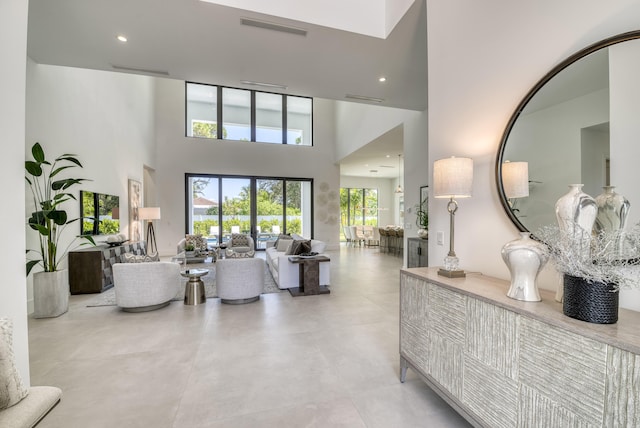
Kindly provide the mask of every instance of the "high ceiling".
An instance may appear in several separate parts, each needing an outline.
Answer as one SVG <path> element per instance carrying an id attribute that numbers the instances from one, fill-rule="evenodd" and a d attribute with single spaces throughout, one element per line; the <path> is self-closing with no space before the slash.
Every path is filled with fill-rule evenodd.
<path id="1" fill-rule="evenodd" d="M 196 0 L 55 0 L 29 0 L 28 54 L 36 63 L 135 73 L 198 82 L 339 100 L 344 100 L 420 111 L 426 108 L 426 76 L 427 72 L 426 39 L 426 14 L 423 1 L 415 1 L 386 38 L 374 37 L 304 22 Z M 292 27 L 306 31 L 306 36 L 241 24 L 242 19 Z M 263 88 L 244 83 L 240 81 L 271 83 L 286 86 L 285 90 Z M 380 103 L 347 98 L 347 94 L 382 99 Z M 125 44 L 117 40 L 116 35 L 125 35 L 128 40 Z M 379 82 L 379 77 L 386 77 L 386 82 Z"/>

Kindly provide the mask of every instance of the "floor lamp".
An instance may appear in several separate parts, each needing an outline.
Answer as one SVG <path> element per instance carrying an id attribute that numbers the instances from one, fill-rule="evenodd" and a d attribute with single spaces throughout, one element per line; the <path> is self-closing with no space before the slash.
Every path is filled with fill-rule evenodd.
<path id="1" fill-rule="evenodd" d="M 147 220 L 147 230 L 146 234 L 147 250 L 148 253 L 153 252 L 157 252 L 157 246 L 153 224 L 153 220 L 159 220 L 161 217 L 161 212 L 159 207 L 143 207 L 138 209 L 138 220 Z"/>
<path id="2" fill-rule="evenodd" d="M 454 250 L 455 213 L 459 207 L 455 199 L 462 198 L 471 197 L 472 193 L 473 173 L 473 160 L 469 158 L 461 158 L 451 157 L 434 162 L 434 198 L 450 198 L 447 208 L 450 215 L 450 247 L 449 252 L 444 261 L 444 268 L 439 269 L 438 274 L 444 276 L 452 278 L 466 276 L 464 271 L 459 269 L 459 260 Z"/>

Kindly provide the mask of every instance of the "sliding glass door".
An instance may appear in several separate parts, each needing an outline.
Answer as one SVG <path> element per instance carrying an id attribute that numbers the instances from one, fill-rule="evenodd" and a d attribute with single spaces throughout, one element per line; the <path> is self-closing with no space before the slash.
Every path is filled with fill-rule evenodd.
<path id="1" fill-rule="evenodd" d="M 186 232 L 206 235 L 211 247 L 227 240 L 231 233 L 244 233 L 251 234 L 255 240 L 257 249 L 266 249 L 268 241 L 274 241 L 280 233 L 296 233 L 309 238 L 313 236 L 312 179 L 204 175 L 186 174 Z"/>

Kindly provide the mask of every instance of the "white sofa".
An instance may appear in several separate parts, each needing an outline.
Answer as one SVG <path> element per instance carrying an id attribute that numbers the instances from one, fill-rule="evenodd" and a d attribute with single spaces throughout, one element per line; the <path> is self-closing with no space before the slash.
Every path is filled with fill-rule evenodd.
<path id="1" fill-rule="evenodd" d="M 292 255 L 286 255 L 284 251 L 279 251 L 275 246 L 271 246 L 266 249 L 266 261 L 270 272 L 279 289 L 295 288 L 299 287 L 299 264 L 291 263 L 288 259 Z M 330 285 L 330 262 L 324 262 L 319 264 L 320 274 L 320 286 L 326 286 Z M 326 243 L 318 240 L 311 240 L 311 251 L 324 255 Z M 296 239 L 305 239 L 296 235 L 291 235 Z"/>

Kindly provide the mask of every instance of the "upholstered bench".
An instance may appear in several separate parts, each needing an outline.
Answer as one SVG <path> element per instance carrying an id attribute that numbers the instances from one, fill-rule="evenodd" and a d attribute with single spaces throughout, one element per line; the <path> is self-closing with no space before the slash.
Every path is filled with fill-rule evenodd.
<path id="1" fill-rule="evenodd" d="M 28 395 L 16 404 L 6 409 L 0 410 L 0 427 L 5 428 L 30 428 L 35 426 L 60 400 L 63 392 L 57 387 L 45 386 L 35 386 L 30 388 Z"/>
<path id="2" fill-rule="evenodd" d="M 13 348 L 13 321 L 8 318 L 0 317 L 0 428 L 29 428 L 35 426 L 60 400 L 62 393 L 59 388 L 47 386 L 40 386 L 28 388 L 24 385 L 16 366 Z"/>

